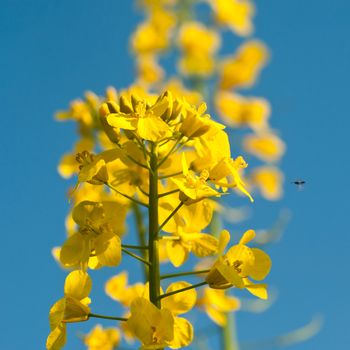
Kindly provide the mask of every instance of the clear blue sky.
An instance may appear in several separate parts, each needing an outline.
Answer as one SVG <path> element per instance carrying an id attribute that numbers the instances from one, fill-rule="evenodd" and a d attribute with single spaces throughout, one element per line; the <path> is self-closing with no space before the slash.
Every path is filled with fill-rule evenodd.
<path id="1" fill-rule="evenodd" d="M 64 274 L 50 257 L 50 249 L 64 240 L 63 220 L 68 207 L 65 193 L 68 184 L 57 175 L 56 166 L 61 155 L 70 148 L 74 139 L 74 126 L 55 123 L 53 112 L 66 107 L 71 99 L 81 96 L 88 88 L 101 94 L 107 85 L 122 87 L 131 82 L 133 70 L 127 50 L 127 38 L 137 20 L 130 1 L 92 0 L 0 0 L 0 37 L 1 165 L 2 200 L 0 205 L 2 254 L 0 296 L 0 348 L 10 350 L 20 349 L 31 350 L 43 349 L 48 330 L 47 314 L 50 304 L 62 295 Z M 325 315 L 325 324 L 321 333 L 309 342 L 292 347 L 301 350 L 345 349 L 350 343 L 350 334 L 347 330 L 349 307 L 349 205 L 349 157 L 346 150 L 350 127 L 348 101 L 350 74 L 350 2 L 345 0 L 330 1 L 322 0 L 267 0 L 259 2 L 256 21 L 257 35 L 269 45 L 273 53 L 272 61 L 253 93 L 267 97 L 273 105 L 272 125 L 279 130 L 289 146 L 282 165 L 287 179 L 285 197 L 281 203 L 271 204 L 261 201 L 256 202 L 256 228 L 265 227 L 275 219 L 280 208 L 290 208 L 293 217 L 282 241 L 270 249 L 275 264 L 269 281 L 279 292 L 279 299 L 268 312 L 259 315 L 239 314 L 239 332 L 242 340 L 273 336 L 297 327 L 309 321 L 312 315 L 319 313 Z M 305 191 L 299 192 L 287 182 L 301 176 L 308 182 Z M 69 349 L 83 349 L 73 335 L 79 327 L 71 327 Z M 113 302 L 95 302 L 100 311 L 114 306 Z M 103 283 L 111 271 L 96 274 L 96 281 Z"/>

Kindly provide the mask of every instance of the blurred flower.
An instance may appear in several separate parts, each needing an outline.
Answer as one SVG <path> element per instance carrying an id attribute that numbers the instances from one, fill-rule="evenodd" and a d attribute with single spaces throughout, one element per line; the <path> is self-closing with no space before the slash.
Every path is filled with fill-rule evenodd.
<path id="1" fill-rule="evenodd" d="M 268 58 L 268 51 L 264 44 L 258 41 L 248 41 L 241 46 L 235 56 L 225 59 L 222 64 L 219 75 L 220 75 L 220 89 L 243 88 L 252 86 L 255 82 L 261 70 L 266 63 Z"/>
<path id="2" fill-rule="evenodd" d="M 245 151 L 250 153 L 254 155 L 260 159 L 267 162 L 275 162 L 279 160 L 283 155 L 285 151 L 285 145 L 283 141 L 276 135 L 271 132 L 265 132 L 261 134 L 253 134 L 245 136 L 243 142 L 243 147 Z"/>

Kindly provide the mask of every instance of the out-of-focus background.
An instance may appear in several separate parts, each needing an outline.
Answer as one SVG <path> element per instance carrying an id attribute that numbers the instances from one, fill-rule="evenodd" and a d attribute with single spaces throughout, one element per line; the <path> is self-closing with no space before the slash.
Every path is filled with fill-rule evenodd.
<path id="1" fill-rule="evenodd" d="M 132 1 L 90 0 L 0 0 L 0 28 L 1 188 L 0 216 L 1 220 L 0 349 L 43 349 L 49 329 L 47 318 L 50 305 L 62 295 L 65 274 L 51 258 L 51 248 L 62 243 L 65 237 L 64 218 L 69 206 L 66 195 L 68 183 L 58 176 L 56 169 L 60 156 L 72 147 L 75 132 L 72 123 L 61 124 L 54 121 L 53 112 L 68 107 L 69 102 L 89 90 L 102 94 L 106 86 L 125 87 L 132 82 L 134 74 L 128 47 L 128 37 L 140 19 Z M 243 342 L 270 338 L 308 323 L 314 315 L 322 314 L 325 321 L 322 331 L 309 341 L 293 346 L 293 349 L 345 349 L 350 343 L 350 334 L 347 330 L 349 309 L 349 193 L 349 168 L 348 142 L 350 126 L 349 117 L 350 45 L 350 2 L 345 0 L 330 1 L 322 0 L 266 0 L 257 4 L 258 13 L 255 19 L 256 37 L 262 39 L 272 50 L 272 59 L 252 93 L 265 97 L 273 104 L 272 125 L 279 130 L 288 147 L 282 166 L 286 179 L 284 200 L 273 203 L 258 199 L 254 205 L 254 215 L 249 224 L 258 229 L 271 226 L 283 208 L 290 209 L 292 217 L 281 241 L 269 248 L 274 264 L 268 281 L 279 298 L 267 312 L 259 314 L 241 312 L 237 315 L 239 338 Z M 80 330 L 89 330 L 95 322 L 70 327 L 67 349 L 84 349 L 75 334 Z M 94 300 L 94 312 L 110 312 L 116 304 L 106 298 Z M 103 291 L 103 284 L 112 273 L 108 270 L 92 274 L 96 291 Z M 301 177 L 307 183 L 301 192 L 290 182 Z"/>

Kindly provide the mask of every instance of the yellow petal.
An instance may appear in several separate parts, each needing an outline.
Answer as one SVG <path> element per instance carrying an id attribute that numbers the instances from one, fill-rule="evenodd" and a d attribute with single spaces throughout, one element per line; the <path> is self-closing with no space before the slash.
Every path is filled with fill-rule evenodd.
<path id="1" fill-rule="evenodd" d="M 163 299 L 162 306 L 170 310 L 175 315 L 182 314 L 187 312 L 192 309 L 196 302 L 197 294 L 194 288 L 190 290 L 175 294 Z M 191 286 L 191 283 L 180 281 L 182 282 L 174 282 L 167 288 L 166 293 L 172 292 L 181 289 Z"/>
<path id="2" fill-rule="evenodd" d="M 192 342 L 193 338 L 193 327 L 191 323 L 187 320 L 183 318 L 178 317 L 174 317 L 174 337 L 169 343 L 169 347 L 173 349 L 176 349 L 181 348 L 187 346 Z"/>
<path id="3" fill-rule="evenodd" d="M 59 300 L 50 308 L 49 317 L 50 325 L 50 329 L 53 330 L 62 322 L 64 316 L 64 312 L 66 303 L 65 302 L 65 298 L 63 298 Z"/>
<path id="4" fill-rule="evenodd" d="M 113 267 L 114 266 L 118 266 L 121 260 L 121 242 L 119 237 L 115 235 L 110 239 L 107 241 L 99 243 L 101 244 L 96 244 L 96 251 L 98 251 L 102 250 L 102 252 L 97 255 L 98 260 L 101 265 Z M 103 245 L 103 249 L 101 246 L 99 245 Z"/>
<path id="5" fill-rule="evenodd" d="M 104 160 L 100 159 L 87 165 L 83 166 L 79 173 L 78 177 L 78 181 L 81 182 L 86 182 L 92 180 L 101 170 L 101 175 L 103 175 L 105 179 L 107 174 L 106 175 L 103 171 L 105 168 L 106 164 Z"/>
<path id="6" fill-rule="evenodd" d="M 51 331 L 47 339 L 46 344 L 46 349 L 49 350 L 59 350 L 63 348 L 66 342 L 66 325 L 62 323 L 61 324 Z"/>
<path id="7" fill-rule="evenodd" d="M 265 284 L 253 284 L 249 279 L 245 279 L 244 283 L 246 284 L 245 287 L 249 292 L 255 296 L 256 296 L 261 299 L 266 300 L 268 299 L 267 285 Z"/>
<path id="8" fill-rule="evenodd" d="M 178 241 L 174 240 L 169 240 L 166 245 L 166 249 L 169 259 L 175 267 L 178 267 L 182 265 L 187 259 L 189 254 L 188 250 Z"/>
<path id="9" fill-rule="evenodd" d="M 245 232 L 242 237 L 240 241 L 239 240 L 239 244 L 244 244 L 244 245 L 248 243 L 253 240 L 256 236 L 255 231 L 253 230 L 249 230 Z"/>
<path id="10" fill-rule="evenodd" d="M 166 309 L 161 310 L 159 309 L 149 301 L 144 298 L 136 298 L 131 305 L 131 315 L 127 321 L 127 325 L 137 338 L 141 340 L 141 342 L 149 348 L 150 345 L 162 345 L 167 341 L 173 340 L 174 334 L 174 319 L 170 311 Z"/>
<path id="11" fill-rule="evenodd" d="M 76 233 L 67 239 L 63 245 L 60 252 L 60 262 L 65 266 L 73 266 L 86 259 L 87 259 L 90 253 L 86 248 L 86 245 L 80 233 Z"/>
<path id="12" fill-rule="evenodd" d="M 207 306 L 206 306 L 205 310 L 208 315 L 215 323 L 221 327 L 223 327 L 226 325 L 227 321 L 227 317 L 226 313 L 223 312 L 218 310 L 215 308 L 209 305 Z"/>
<path id="13" fill-rule="evenodd" d="M 91 290 L 92 286 L 92 281 L 89 275 L 83 271 L 77 270 L 72 272 L 66 277 L 64 288 L 64 292 L 66 296 L 70 296 L 79 300 L 86 298 L 89 294 Z"/>
<path id="14" fill-rule="evenodd" d="M 88 320 L 88 316 L 90 312 L 90 308 L 78 300 L 69 296 L 64 298 L 66 303 L 64 317 L 63 322 L 79 322 Z"/>
<path id="15" fill-rule="evenodd" d="M 136 128 L 137 122 L 137 118 L 130 117 L 126 117 L 126 115 L 121 113 L 120 114 L 116 113 L 112 113 L 107 116 L 107 121 L 110 126 L 117 128 L 128 130 L 135 130 Z"/>
<path id="16" fill-rule="evenodd" d="M 192 233 L 194 234 L 188 233 L 190 234 L 183 234 L 184 239 L 189 242 L 190 242 L 191 246 L 191 251 L 198 257 L 204 257 L 215 254 L 218 250 L 218 240 L 214 237 L 208 234 L 196 233 Z"/>
<path id="17" fill-rule="evenodd" d="M 230 240 L 230 233 L 226 230 L 222 230 L 220 234 L 218 246 L 218 254 L 219 256 L 222 255 L 226 247 Z"/>
<path id="18" fill-rule="evenodd" d="M 249 276 L 256 280 L 262 280 L 266 277 L 270 270 L 272 265 L 271 260 L 268 254 L 261 250 L 256 248 L 252 248 L 253 253 L 255 258 L 254 266 L 253 267 L 249 274 Z"/>
<path id="19" fill-rule="evenodd" d="M 114 276 L 107 281 L 105 285 L 105 290 L 106 294 L 116 301 L 120 301 L 121 297 L 123 293 L 126 288 L 128 280 L 128 275 L 126 271 L 122 271 L 119 275 Z"/>
<path id="20" fill-rule="evenodd" d="M 171 135 L 169 126 L 160 118 L 156 117 L 148 117 L 146 118 L 140 118 L 139 117 L 137 130 L 140 137 L 146 140 L 152 141 L 156 142 L 163 138 Z"/>

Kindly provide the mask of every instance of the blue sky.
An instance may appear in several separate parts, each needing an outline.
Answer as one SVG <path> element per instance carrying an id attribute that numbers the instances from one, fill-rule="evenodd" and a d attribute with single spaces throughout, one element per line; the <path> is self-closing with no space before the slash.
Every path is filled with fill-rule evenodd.
<path id="1" fill-rule="evenodd" d="M 0 90 L 2 135 L 0 139 L 2 196 L 0 207 L 2 230 L 2 252 L 0 302 L 1 349 L 42 349 L 48 332 L 47 314 L 50 304 L 62 295 L 64 274 L 50 257 L 50 249 L 64 240 L 64 218 L 68 205 L 65 195 L 68 185 L 56 172 L 56 165 L 61 155 L 71 147 L 74 139 L 74 126 L 56 123 L 53 119 L 54 111 L 67 107 L 69 102 L 89 89 L 101 94 L 107 85 L 123 87 L 132 81 L 133 69 L 127 49 L 129 34 L 138 20 L 130 1 L 54 0 L 0 0 Z M 266 42 L 272 51 L 272 61 L 264 71 L 259 83 L 252 93 L 267 97 L 273 106 L 272 125 L 280 131 L 289 148 L 282 165 L 287 180 L 284 200 L 276 204 L 258 200 L 255 205 L 253 221 L 255 228 L 264 228 L 275 220 L 281 208 L 289 208 L 293 216 L 281 242 L 269 249 L 275 265 L 268 282 L 278 290 L 279 298 L 267 313 L 256 315 L 241 312 L 238 316 L 241 341 L 271 337 L 307 323 L 314 314 L 322 313 L 326 320 L 322 332 L 307 343 L 295 345 L 294 350 L 343 348 L 350 343 L 350 334 L 344 330 L 348 320 L 349 304 L 347 292 L 350 286 L 348 275 L 349 227 L 348 223 L 349 167 L 347 148 L 350 124 L 348 114 L 350 43 L 349 1 L 266 0 L 259 3 L 256 21 L 256 36 Z M 79 329 L 89 329 L 93 322 L 80 328 L 73 325 L 67 350 L 83 348 L 73 334 Z M 307 181 L 306 189 L 299 193 L 289 182 L 300 176 Z M 96 274 L 96 285 L 103 284 L 111 271 Z M 102 309 L 114 306 L 110 301 L 94 304 Z"/>

